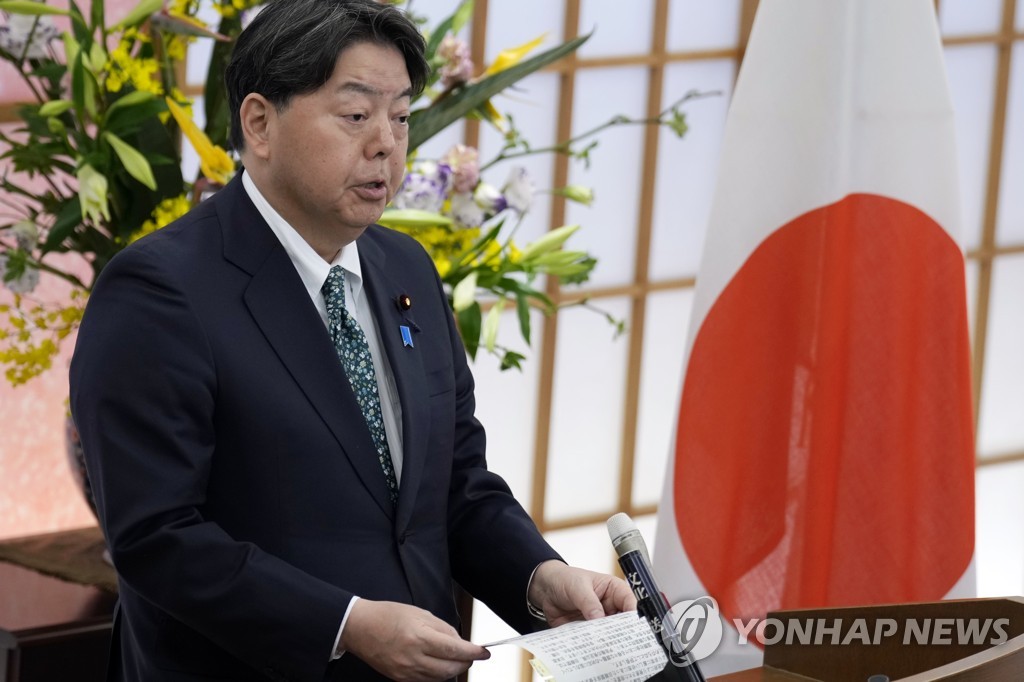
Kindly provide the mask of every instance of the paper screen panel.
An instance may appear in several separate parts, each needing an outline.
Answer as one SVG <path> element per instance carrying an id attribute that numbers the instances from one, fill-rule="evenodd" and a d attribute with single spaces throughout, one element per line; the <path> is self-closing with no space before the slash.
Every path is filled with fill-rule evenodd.
<path id="1" fill-rule="evenodd" d="M 677 419 L 684 364 L 684 352 L 693 296 L 693 288 L 650 293 L 647 298 L 643 347 L 632 497 L 635 505 L 657 504 L 660 500 L 666 464 Z"/>
<path id="2" fill-rule="evenodd" d="M 627 284 L 633 281 L 640 187 L 641 183 L 644 130 L 642 126 L 620 126 L 604 130 L 600 135 L 598 146 L 590 152 L 591 166 L 587 170 L 582 162 L 570 161 L 569 182 L 593 188 L 595 199 L 591 207 L 569 202 L 566 207 L 566 224 L 581 224 L 583 229 L 573 238 L 577 247 L 589 250 L 600 262 L 590 280 L 589 286 L 611 286 Z M 647 72 L 644 68 L 598 68 L 581 71 L 576 78 L 572 128 L 574 135 L 587 131 L 620 114 L 636 118 L 644 118 L 647 92 Z"/>
<path id="3" fill-rule="evenodd" d="M 977 514 L 976 519 L 976 552 L 978 587 L 978 597 L 996 597 L 1024 593 L 1024 506 L 1024 496 L 1020 495 L 1024 487 L 1024 462 L 1012 462 L 979 468 L 976 481 Z"/>
<path id="4" fill-rule="evenodd" d="M 515 47 L 546 34 L 546 40 L 535 53 L 554 47 L 562 42 L 565 9 L 562 2 L 552 2 L 548 0 L 517 0 L 513 2 L 489 2 L 488 6 L 485 53 L 487 64 L 491 63 L 501 50 Z"/>
<path id="5" fill-rule="evenodd" d="M 709 49 L 732 48 L 737 46 L 739 35 L 741 0 L 672 0 L 669 4 L 667 46 L 668 52 L 676 52 Z"/>
<path id="6" fill-rule="evenodd" d="M 1003 4 L 1004 0 L 940 0 L 940 25 L 942 33 L 947 36 L 980 34 L 997 32 L 1000 28 Z"/>
<path id="7" fill-rule="evenodd" d="M 733 60 L 715 60 L 673 63 L 666 67 L 663 102 L 665 108 L 691 90 L 706 92 L 721 91 L 721 95 L 692 101 L 684 109 L 690 130 L 680 139 L 669 129 L 663 128 L 660 133 L 653 216 L 650 278 L 655 281 L 696 275 L 699 266 L 717 177 L 716 173 L 735 68 Z"/>
<path id="8" fill-rule="evenodd" d="M 994 262 L 984 371 L 980 406 L 978 452 L 982 458 L 1024 450 L 1024 344 L 1024 306 L 1021 301 L 1024 290 L 1024 254 L 1000 256 Z"/>
<path id="9" fill-rule="evenodd" d="M 608 535 L 606 524 L 602 523 L 579 526 L 574 528 L 547 532 L 544 536 L 551 546 L 571 565 L 595 571 L 608 573 L 612 572 L 615 564 L 615 553 Z"/>
<path id="10" fill-rule="evenodd" d="M 996 67 L 996 48 L 990 45 L 951 46 L 944 50 L 954 110 L 964 223 L 961 233 L 963 242 L 970 250 L 980 245 L 984 212 L 985 187 L 987 182 Z"/>
<path id="11" fill-rule="evenodd" d="M 514 310 L 508 310 L 502 314 L 497 343 L 528 356 L 521 371 L 513 369 L 501 371 L 498 358 L 481 349 L 476 360 L 471 366 L 476 383 L 476 415 L 487 431 L 487 466 L 504 478 L 521 504 L 529 509 L 532 492 L 533 450 L 535 433 L 538 380 L 540 364 L 537 350 L 528 348 L 520 335 L 518 318 Z M 531 315 L 533 339 L 539 339 L 543 325 L 543 313 L 535 312 Z"/>
<path id="12" fill-rule="evenodd" d="M 628 339 L 626 335 L 613 339 L 614 328 L 601 316 L 583 308 L 567 308 L 560 313 L 555 361 L 546 491 L 545 520 L 553 521 L 614 508 L 618 490 Z M 628 319 L 630 305 L 624 297 L 598 300 L 595 304 L 619 319 Z"/>
<path id="13" fill-rule="evenodd" d="M 579 29 L 581 34 L 593 31 L 593 35 L 578 51 L 579 56 L 583 58 L 645 54 L 649 52 L 651 44 L 654 2 L 633 2 L 626 4 L 604 0 L 581 0 Z"/>

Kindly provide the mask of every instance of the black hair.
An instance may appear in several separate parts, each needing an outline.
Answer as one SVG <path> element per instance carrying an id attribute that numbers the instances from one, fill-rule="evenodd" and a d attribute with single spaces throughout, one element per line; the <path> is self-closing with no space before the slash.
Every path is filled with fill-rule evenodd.
<path id="1" fill-rule="evenodd" d="M 239 152 L 245 144 L 240 121 L 240 106 L 249 93 L 259 93 L 280 110 L 286 107 L 293 96 L 310 93 L 323 86 L 332 76 L 338 58 L 342 51 L 356 44 L 367 42 L 395 47 L 404 58 L 414 95 L 419 94 L 427 82 L 429 67 L 424 56 L 425 42 L 417 27 L 402 11 L 391 5 L 370 0 L 271 0 L 258 13 L 251 23 L 239 36 L 225 72 L 225 81 L 231 112 L 230 145 Z"/>

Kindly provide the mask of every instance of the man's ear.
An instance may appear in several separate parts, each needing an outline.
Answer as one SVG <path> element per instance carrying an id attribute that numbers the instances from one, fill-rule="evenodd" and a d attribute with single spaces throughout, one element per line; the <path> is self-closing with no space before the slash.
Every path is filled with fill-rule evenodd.
<path id="1" fill-rule="evenodd" d="M 250 93 L 245 98 L 240 107 L 240 121 L 245 143 L 245 149 L 257 158 L 265 160 L 269 157 L 269 128 L 271 124 L 271 119 L 276 112 L 272 104 L 263 96 L 257 93 Z"/>

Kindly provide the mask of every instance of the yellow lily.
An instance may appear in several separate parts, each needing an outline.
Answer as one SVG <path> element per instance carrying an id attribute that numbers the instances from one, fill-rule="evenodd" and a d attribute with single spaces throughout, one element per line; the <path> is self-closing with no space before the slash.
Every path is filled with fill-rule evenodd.
<path id="1" fill-rule="evenodd" d="M 170 98 L 165 98 L 169 111 L 182 130 L 183 134 L 187 137 L 199 156 L 201 172 L 211 181 L 222 185 L 229 181 L 235 170 L 234 162 L 223 148 L 213 144 L 205 133 L 199 129 L 186 111 Z"/>
<path id="2" fill-rule="evenodd" d="M 506 121 L 504 117 L 493 104 L 489 98 L 478 109 L 480 113 L 486 120 L 494 125 L 497 129 L 503 133 L 507 132 Z"/>
<path id="3" fill-rule="evenodd" d="M 522 60 L 524 56 L 541 44 L 546 37 L 546 33 L 530 41 L 519 46 L 501 51 L 492 63 L 476 80 L 482 80 L 487 77 L 505 70 L 514 66 Z"/>

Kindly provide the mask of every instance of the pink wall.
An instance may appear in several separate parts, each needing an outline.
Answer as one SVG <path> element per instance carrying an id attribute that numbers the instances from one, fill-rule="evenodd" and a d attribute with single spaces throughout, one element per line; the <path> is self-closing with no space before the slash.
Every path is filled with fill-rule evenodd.
<path id="1" fill-rule="evenodd" d="M 0 538 L 26 535 L 94 524 L 95 520 L 75 487 L 66 458 L 64 431 L 67 391 L 67 364 L 73 345 L 73 339 L 67 339 L 61 357 L 56 360 L 52 369 L 26 385 L 14 388 L 0 375 Z M 16 81 L 17 77 L 8 68 L 0 69 L 0 104 L 15 102 L 25 98 L 25 92 Z M 108 24 L 116 20 L 137 4 L 136 0 L 109 0 L 105 6 Z M 44 280 L 35 292 L 41 299 L 53 300 L 67 290 L 58 282 Z M 0 303 L 9 301 L 9 293 L 0 286 Z M 78 2 L 83 11 L 88 12 L 89 2 Z M 7 220 L 0 217 L 0 226 Z"/>

